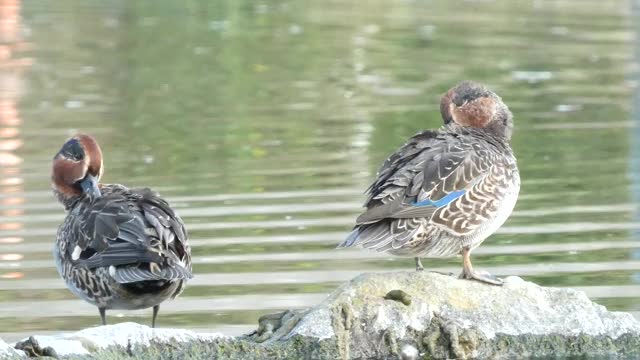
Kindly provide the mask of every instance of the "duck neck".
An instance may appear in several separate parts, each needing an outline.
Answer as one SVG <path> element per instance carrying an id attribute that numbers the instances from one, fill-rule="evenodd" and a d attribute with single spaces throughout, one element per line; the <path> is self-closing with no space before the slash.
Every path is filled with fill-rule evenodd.
<path id="1" fill-rule="evenodd" d="M 65 194 L 55 189 L 54 188 L 53 192 L 59 202 L 64 206 L 66 211 L 68 211 L 74 207 L 84 196 L 85 195 L 72 195 L 70 196 Z"/>
<path id="2" fill-rule="evenodd" d="M 503 134 L 505 133 L 498 130 L 493 127 L 478 128 L 463 126 L 457 124 L 454 123 L 446 125 L 450 131 L 454 131 L 456 133 L 465 135 L 469 135 L 473 137 L 481 139 L 499 148 L 509 148 L 510 140 Z"/>

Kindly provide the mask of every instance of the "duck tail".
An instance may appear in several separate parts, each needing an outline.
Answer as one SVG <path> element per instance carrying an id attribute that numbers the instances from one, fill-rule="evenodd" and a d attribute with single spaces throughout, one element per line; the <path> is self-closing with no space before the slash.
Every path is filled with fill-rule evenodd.
<path id="1" fill-rule="evenodd" d="M 138 266 L 124 266 L 122 267 L 117 267 L 111 275 L 115 281 L 121 284 L 131 283 L 152 280 L 179 280 L 177 279 L 187 280 L 193 277 L 192 272 L 182 266 L 162 267 L 164 268 L 149 269 Z"/>
<path id="2" fill-rule="evenodd" d="M 393 237 L 390 231 L 389 223 L 385 221 L 386 222 L 378 222 L 369 224 L 365 224 L 356 226 L 344 241 L 338 245 L 338 248 L 351 247 L 361 247 L 379 251 L 387 251 L 392 242 Z"/>
<path id="3" fill-rule="evenodd" d="M 361 231 L 360 227 L 356 226 L 350 233 L 344 241 L 339 244 L 336 248 L 340 248 L 351 247 L 355 245 L 359 237 Z"/>

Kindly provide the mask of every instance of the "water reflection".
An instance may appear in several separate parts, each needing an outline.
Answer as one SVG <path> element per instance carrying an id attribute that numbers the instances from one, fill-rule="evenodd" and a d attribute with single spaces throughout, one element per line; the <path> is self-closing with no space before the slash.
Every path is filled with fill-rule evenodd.
<path id="1" fill-rule="evenodd" d="M 19 219 L 23 217 L 26 212 L 22 209 L 12 207 L 24 203 L 24 199 L 19 194 L 24 191 L 21 167 L 23 160 L 18 153 L 23 144 L 21 130 L 22 120 L 19 113 L 18 105 L 24 90 L 24 72 L 31 64 L 31 60 L 21 55 L 20 52 L 25 50 L 29 46 L 21 37 L 20 0 L 3 0 L 0 4 L 0 195 L 8 195 L 0 199 L 0 205 L 7 206 L 0 211 L 0 217 L 4 220 L 0 224 L 0 230 L 7 231 L 18 231 L 23 229 L 24 225 Z M 17 261 L 24 259 L 23 254 L 5 252 L 2 244 L 13 244 L 22 242 L 24 238 L 12 236 L 0 237 L 0 266 L 6 262 Z M 0 278 L 9 279 L 18 279 L 23 277 L 23 273 L 19 271 L 0 272 Z"/>

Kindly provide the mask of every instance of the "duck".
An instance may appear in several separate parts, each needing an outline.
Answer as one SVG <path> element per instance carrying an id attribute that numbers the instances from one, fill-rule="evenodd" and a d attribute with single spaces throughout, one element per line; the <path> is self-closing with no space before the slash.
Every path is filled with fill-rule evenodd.
<path id="1" fill-rule="evenodd" d="M 165 200 L 148 188 L 128 188 L 124 185 L 99 183 L 104 171 L 101 147 L 91 135 L 79 134 L 67 140 L 53 158 L 52 173 L 52 186 L 54 195 L 66 210 L 66 217 L 58 229 L 53 254 L 57 270 L 69 290 L 77 296 L 98 308 L 102 325 L 106 325 L 106 310 L 116 309 L 131 310 L 153 308 L 152 327 L 156 327 L 156 320 L 161 303 L 168 299 L 174 299 L 183 291 L 188 280 L 192 278 L 191 251 L 188 241 L 188 233 L 182 220 Z"/>
<path id="2" fill-rule="evenodd" d="M 447 91 L 440 99 L 440 113 L 444 123 L 441 128 L 422 131 L 410 138 L 383 162 L 374 181 L 366 191 L 365 209 L 357 218 L 352 230 L 338 248 L 359 247 L 403 257 L 414 257 L 417 271 L 423 271 L 422 257 L 451 257 L 461 255 L 463 268 L 459 278 L 473 280 L 494 285 L 502 285 L 504 281 L 485 271 L 473 269 L 471 258 L 472 251 L 504 224 L 514 209 L 520 189 L 520 178 L 515 155 L 510 145 L 513 128 L 513 115 L 499 96 L 479 82 L 463 81 Z"/>

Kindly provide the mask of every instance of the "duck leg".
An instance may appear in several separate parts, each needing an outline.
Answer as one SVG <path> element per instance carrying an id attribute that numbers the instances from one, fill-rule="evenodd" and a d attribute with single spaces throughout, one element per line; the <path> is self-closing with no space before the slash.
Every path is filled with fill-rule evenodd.
<path id="1" fill-rule="evenodd" d="M 99 307 L 99 311 L 102 323 L 102 325 L 106 325 L 106 308 Z"/>
<path id="2" fill-rule="evenodd" d="M 152 328 L 155 328 L 156 320 L 160 305 L 156 305 L 154 306 L 153 307 L 152 324 Z"/>
<path id="3" fill-rule="evenodd" d="M 463 271 L 458 278 L 465 279 L 471 279 L 490 284 L 499 286 L 503 284 L 503 280 L 496 277 L 488 273 L 484 272 L 481 273 L 474 270 L 473 269 L 470 257 L 471 249 L 468 247 L 464 247 L 462 251 L 463 261 Z"/>
<path id="4" fill-rule="evenodd" d="M 415 257 L 416 269 L 417 272 L 424 271 L 424 268 L 419 257 Z M 451 273 L 446 273 L 438 271 L 432 271 L 434 270 L 430 271 L 430 272 L 448 276 L 452 276 L 455 274 Z"/>

